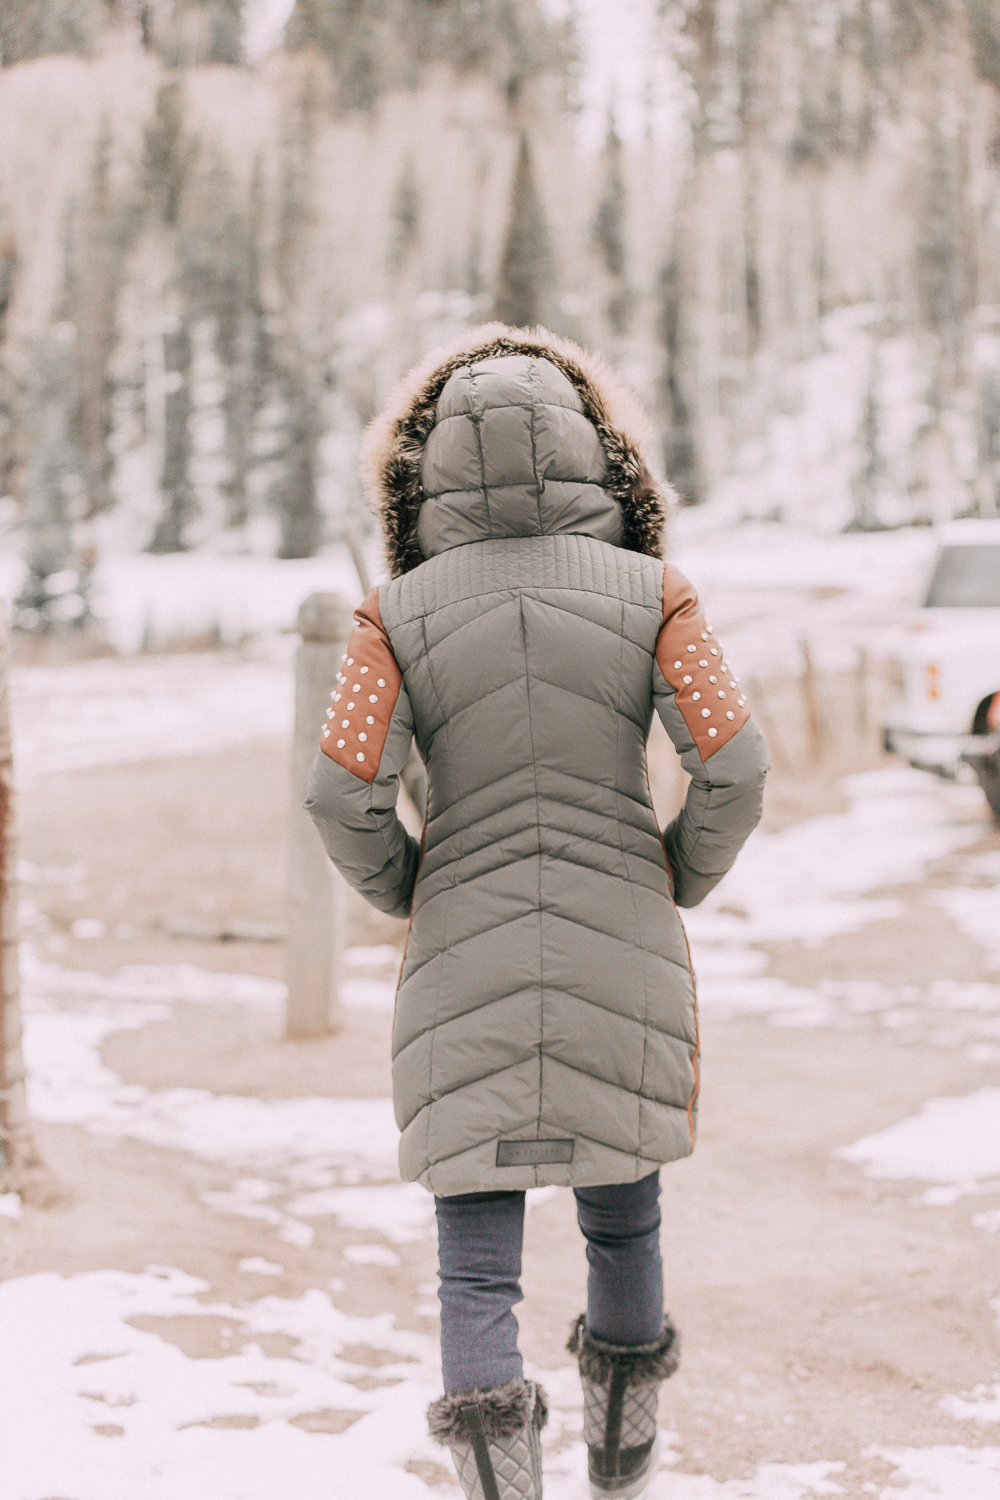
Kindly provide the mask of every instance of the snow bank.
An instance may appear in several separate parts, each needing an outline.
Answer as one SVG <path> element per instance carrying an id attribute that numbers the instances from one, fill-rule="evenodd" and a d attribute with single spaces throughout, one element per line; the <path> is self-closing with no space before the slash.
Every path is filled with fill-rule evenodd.
<path id="1" fill-rule="evenodd" d="M 208 653 L 169 657 L 143 657 L 129 661 L 101 660 L 57 668 L 16 668 L 12 674 L 12 707 L 15 765 L 19 779 L 107 764 L 210 752 L 253 742 L 281 743 L 291 738 L 294 710 L 294 681 L 289 649 L 280 660 L 244 661 L 229 653 Z"/>
<path id="2" fill-rule="evenodd" d="M 872 1454 L 893 1465 L 892 1486 L 883 1491 L 883 1495 L 897 1497 L 901 1500 L 995 1500 L 1000 1488 L 1000 1448 L 934 1445 L 926 1448 L 873 1449 Z"/>
<path id="3" fill-rule="evenodd" d="M 917 1114 L 834 1152 L 838 1158 L 866 1166 L 866 1176 L 888 1179 L 914 1179 L 938 1183 L 975 1185 L 981 1179 L 1000 1176 L 1000 1088 L 987 1087 L 965 1097 L 931 1099 Z"/>

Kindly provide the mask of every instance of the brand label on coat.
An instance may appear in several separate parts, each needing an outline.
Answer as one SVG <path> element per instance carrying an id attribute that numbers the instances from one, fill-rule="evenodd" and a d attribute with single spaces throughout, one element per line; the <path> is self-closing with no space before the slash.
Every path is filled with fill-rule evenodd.
<path id="1" fill-rule="evenodd" d="M 497 1167 L 530 1166 L 557 1163 L 570 1163 L 573 1159 L 575 1139 L 534 1140 L 511 1140 L 498 1142 L 496 1162 Z"/>

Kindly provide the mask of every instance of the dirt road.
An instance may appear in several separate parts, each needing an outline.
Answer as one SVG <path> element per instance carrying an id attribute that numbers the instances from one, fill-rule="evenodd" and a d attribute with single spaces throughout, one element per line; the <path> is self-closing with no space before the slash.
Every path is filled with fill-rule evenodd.
<path id="1" fill-rule="evenodd" d="M 0 1218 L 0 1307 L 18 1433 L 39 1422 L 52 1441 L 20 1440 L 2 1500 L 159 1500 L 168 1497 L 410 1497 L 457 1494 L 445 1462 L 423 1437 L 421 1409 L 435 1392 L 435 1251 L 427 1194 L 393 1182 L 387 1055 L 396 924 L 352 906 L 352 1004 L 346 1033 L 314 1045 L 281 1041 L 281 943 L 171 938 L 164 924 L 213 915 L 273 922 L 282 915 L 285 761 L 281 749 L 260 748 L 48 775 L 29 784 L 21 806 L 30 1031 L 43 1151 L 67 1188 L 64 1206 Z M 665 1387 L 660 1418 L 673 1437 L 652 1500 L 875 1495 L 975 1500 L 1000 1494 L 1000 841 L 976 794 L 886 767 L 842 789 L 831 777 L 774 781 L 759 851 L 690 929 L 702 979 L 703 1092 L 697 1153 L 662 1173 L 668 1303 L 685 1339 L 680 1373 Z M 563 1341 L 584 1296 L 584 1259 L 568 1192 L 543 1190 L 528 1213 L 521 1323 L 525 1354 L 553 1394 L 546 1496 L 583 1496 L 579 1398 Z M 929 1099 L 958 1101 L 926 1115 Z"/>

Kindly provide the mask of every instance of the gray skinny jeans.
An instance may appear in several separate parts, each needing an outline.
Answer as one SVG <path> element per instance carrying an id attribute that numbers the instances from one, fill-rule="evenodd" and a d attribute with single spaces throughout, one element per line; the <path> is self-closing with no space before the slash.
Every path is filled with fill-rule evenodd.
<path id="1" fill-rule="evenodd" d="M 445 1392 L 490 1388 L 522 1376 L 522 1361 L 517 1345 L 518 1326 L 511 1307 L 522 1300 L 520 1282 L 525 1192 L 496 1191 L 435 1198 L 439 1237 L 442 1360 Z M 587 1242 L 588 1275 L 587 1327 L 595 1336 L 619 1344 L 654 1342 L 662 1333 L 663 1287 L 659 1239 L 659 1172 L 637 1182 L 575 1189 L 578 1221 Z"/>

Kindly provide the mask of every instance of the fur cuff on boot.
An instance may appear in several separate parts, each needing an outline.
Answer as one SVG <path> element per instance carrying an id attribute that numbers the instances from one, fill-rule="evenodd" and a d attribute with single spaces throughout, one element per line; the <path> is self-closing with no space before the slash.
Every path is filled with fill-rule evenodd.
<path id="1" fill-rule="evenodd" d="M 627 1385 L 632 1388 L 669 1378 L 678 1368 L 680 1352 L 680 1337 L 669 1318 L 665 1316 L 662 1334 L 656 1342 L 633 1345 L 618 1345 L 596 1338 L 586 1328 L 586 1315 L 582 1313 L 572 1326 L 567 1350 L 577 1356 L 581 1375 L 598 1385 L 609 1385 L 614 1368 L 625 1366 L 628 1372 Z"/>
<path id="2" fill-rule="evenodd" d="M 531 1387 L 521 1379 L 513 1379 L 498 1387 L 445 1394 L 431 1403 L 427 1410 L 429 1432 L 432 1439 L 445 1446 L 468 1441 L 469 1437 L 461 1409 L 474 1402 L 479 1405 L 484 1431 L 488 1439 L 502 1439 L 511 1437 L 526 1427 L 532 1412 Z M 534 1423 L 540 1430 L 548 1419 L 547 1399 L 542 1388 L 535 1384 Z"/>

